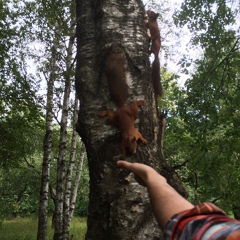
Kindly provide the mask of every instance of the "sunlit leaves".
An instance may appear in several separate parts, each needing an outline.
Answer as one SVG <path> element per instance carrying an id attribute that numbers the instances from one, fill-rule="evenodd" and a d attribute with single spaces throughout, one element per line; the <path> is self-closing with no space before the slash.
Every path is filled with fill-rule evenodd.
<path id="1" fill-rule="evenodd" d="M 178 116 L 184 120 L 184 134 L 189 134 L 192 141 L 188 147 L 184 146 L 178 155 L 181 163 L 183 156 L 190 160 L 184 166 L 185 168 L 180 173 L 184 176 L 185 180 L 191 187 L 192 198 L 195 203 L 208 200 L 218 201 L 218 203 L 230 210 L 233 203 L 235 204 L 239 198 L 239 191 L 234 191 L 239 188 L 239 150 L 240 138 L 238 130 L 240 126 L 239 116 L 240 76 L 239 78 L 240 45 L 238 32 L 235 23 L 238 13 L 234 1 L 229 2 L 225 1 L 192 1 L 188 0 L 183 3 L 182 8 L 175 16 L 176 23 L 182 27 L 186 25 L 193 34 L 191 42 L 196 48 L 201 47 L 203 52 L 197 59 L 192 62 L 195 67 L 195 72 L 190 76 L 186 83 L 186 98 L 180 98 Z M 180 62 L 182 68 L 186 70 L 190 60 L 184 57 Z M 188 144 L 185 140 L 183 144 Z M 174 164 L 179 164 L 176 160 Z M 181 133 L 180 128 L 177 132 Z"/>

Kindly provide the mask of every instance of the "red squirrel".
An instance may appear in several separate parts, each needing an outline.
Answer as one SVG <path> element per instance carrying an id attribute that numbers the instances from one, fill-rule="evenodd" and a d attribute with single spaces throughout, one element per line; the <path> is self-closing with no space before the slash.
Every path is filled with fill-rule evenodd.
<path id="1" fill-rule="evenodd" d="M 121 138 L 122 138 L 120 146 L 121 152 L 123 159 L 127 158 L 126 157 L 126 147 L 128 147 L 131 152 L 135 154 L 137 147 L 137 140 L 140 139 L 143 143 L 147 143 L 147 140 L 143 138 L 140 132 L 136 129 L 134 125 L 134 121 L 138 116 L 138 106 L 145 104 L 145 100 L 140 100 L 132 102 L 131 106 L 124 105 L 128 95 L 128 87 L 126 83 L 125 72 L 125 58 L 123 53 L 117 52 L 113 52 L 109 54 L 106 63 L 105 70 L 109 85 L 110 93 L 113 100 L 117 107 L 116 111 L 108 110 L 99 112 L 99 116 L 103 117 L 107 115 L 110 123 L 115 126 L 118 127 L 121 133 Z"/>
<path id="2" fill-rule="evenodd" d="M 155 58 L 152 64 L 152 77 L 153 85 L 155 96 L 157 96 L 161 97 L 162 95 L 162 86 L 160 76 L 160 66 L 159 57 L 158 57 L 160 49 L 161 43 L 160 31 L 158 27 L 157 18 L 160 15 L 150 10 L 147 11 L 148 21 L 145 18 L 144 20 L 145 26 L 149 29 L 150 33 L 148 35 L 151 40 L 151 47 L 150 54 L 153 53 L 155 57 Z"/>
<path id="3" fill-rule="evenodd" d="M 146 27 L 150 30 L 150 37 L 152 41 L 150 55 L 152 52 L 155 56 L 155 58 L 158 57 L 158 56 L 160 49 L 161 44 L 160 31 L 158 27 L 157 19 L 159 15 L 159 14 L 154 12 L 150 10 L 147 11 L 148 18 L 148 22 L 145 22 Z"/>

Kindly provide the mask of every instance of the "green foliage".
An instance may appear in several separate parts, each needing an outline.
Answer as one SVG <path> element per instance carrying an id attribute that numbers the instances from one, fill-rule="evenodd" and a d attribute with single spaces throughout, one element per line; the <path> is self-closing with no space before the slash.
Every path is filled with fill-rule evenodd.
<path id="1" fill-rule="evenodd" d="M 86 159 L 85 159 L 82 171 L 82 173 L 80 181 L 78 193 L 76 206 L 75 211 L 75 215 L 78 216 L 87 216 L 88 211 L 89 195 L 89 176 L 89 172 L 87 163 Z"/>
<path id="2" fill-rule="evenodd" d="M 43 122 L 40 104 L 41 104 L 41 99 L 37 94 L 39 87 L 39 83 L 32 75 L 27 73 L 26 65 L 28 50 L 24 46 L 27 36 L 24 32 L 27 26 L 22 23 L 20 24 L 22 17 L 22 8 L 20 7 L 21 3 L 9 1 L 0 1 L 2 14 L 0 16 L 3 31 L 1 31 L 1 43 L 0 47 L 2 55 L 1 61 L 0 84 L 0 132 L 2 139 L 0 146 L 0 165 L 3 167 L 16 166 L 27 157 L 34 154 L 36 150 L 39 151 L 39 142 L 42 138 L 41 131 L 44 122 Z M 36 134 L 32 135 L 34 131 Z"/>
<path id="3" fill-rule="evenodd" d="M 39 194 L 39 173 L 25 165 L 23 164 L 17 168 L 10 168 L 1 170 L 0 190 L 0 200 L 1 208 L 0 213 L 3 218 L 6 218 L 10 216 L 17 216 L 19 215 L 24 216 L 28 216 L 31 214 L 36 213 L 36 205 L 38 204 Z"/>
<path id="4" fill-rule="evenodd" d="M 186 89 L 180 89 L 174 93 L 171 87 L 168 95 L 173 94 L 176 108 L 171 108 L 167 121 L 169 124 L 166 133 L 165 145 L 166 156 L 168 160 L 176 169 L 183 180 L 190 188 L 191 200 L 195 203 L 206 201 L 215 201 L 227 211 L 231 211 L 234 206 L 239 206 L 238 198 L 240 197 L 239 186 L 239 149 L 240 139 L 238 130 L 240 126 L 239 115 L 240 77 L 239 66 L 240 62 L 239 41 L 239 37 L 234 25 L 237 12 L 234 7 L 225 1 L 185 1 L 180 12 L 175 15 L 175 20 L 179 27 L 183 27 L 186 24 L 193 35 L 191 42 L 196 48 L 200 46 L 204 53 L 193 61 L 189 59 L 183 59 L 179 62 L 186 68 L 190 61 L 195 67 L 195 73 L 185 82 Z"/>
<path id="5" fill-rule="evenodd" d="M 193 141 L 193 137 L 191 136 L 190 132 L 186 131 L 186 124 L 183 118 L 181 117 L 179 109 L 181 109 L 182 100 L 186 98 L 186 91 L 180 88 L 178 81 L 179 76 L 169 73 L 164 67 L 161 72 L 162 74 L 163 86 L 166 90 L 164 95 L 164 99 L 162 99 L 160 107 L 165 116 L 166 116 L 167 126 L 165 133 L 164 142 L 164 153 L 167 160 L 169 164 L 176 167 L 177 165 L 182 166 L 181 170 L 185 171 L 187 169 L 183 170 L 184 163 L 189 159 L 189 151 L 191 151 L 191 145 Z M 186 175 L 181 172 L 179 172 L 180 176 L 183 180 L 186 179 Z"/>
<path id="6" fill-rule="evenodd" d="M 233 12 L 232 9 L 233 5 L 227 1 L 221 0 L 222 1 L 214 0 L 211 1 L 205 0 L 196 1 L 192 0 L 187 0 L 183 2 L 181 9 L 175 15 L 175 23 L 180 27 L 187 25 L 190 31 L 194 33 L 194 36 L 192 40 L 193 44 L 196 45 L 201 44 L 202 47 L 207 47 L 210 43 L 210 45 L 223 40 L 224 39 L 225 31 L 226 27 L 235 23 L 235 16 L 236 12 Z"/>
<path id="7" fill-rule="evenodd" d="M 42 148 L 43 131 L 42 130 L 43 120 L 34 119 L 32 113 L 31 114 L 27 108 L 25 112 L 18 110 L 14 111 L 12 108 L 10 112 L 0 119 L 0 129 L 2 140 L 0 146 L 0 156 L 1 158 L 0 165 L 5 168 L 17 166 L 21 163 L 26 161 L 26 159 L 32 158 L 33 160 L 35 154 L 39 154 L 41 152 Z"/>

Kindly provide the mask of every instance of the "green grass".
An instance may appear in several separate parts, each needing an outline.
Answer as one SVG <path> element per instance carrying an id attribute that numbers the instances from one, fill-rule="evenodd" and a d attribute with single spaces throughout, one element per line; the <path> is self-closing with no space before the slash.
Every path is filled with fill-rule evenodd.
<path id="1" fill-rule="evenodd" d="M 0 230 L 0 239 L 3 240 L 33 240 L 37 239 L 37 221 L 39 221 L 35 218 L 18 218 L 10 220 L 4 221 Z M 75 217 L 72 222 L 71 225 L 70 230 L 70 234 L 74 234 L 74 239 L 79 240 L 84 240 L 84 238 L 87 228 L 86 224 L 86 220 L 85 218 L 81 218 Z M 51 240 L 53 236 L 54 233 L 50 226 L 50 220 L 49 218 L 48 229 L 48 239 Z"/>

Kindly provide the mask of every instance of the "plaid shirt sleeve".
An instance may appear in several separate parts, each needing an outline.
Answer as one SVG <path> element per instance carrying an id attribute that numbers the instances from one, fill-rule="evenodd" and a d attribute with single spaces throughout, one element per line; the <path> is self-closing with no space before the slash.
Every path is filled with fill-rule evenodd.
<path id="1" fill-rule="evenodd" d="M 164 232 L 164 239 L 167 240 L 230 240 L 240 239 L 240 222 L 234 219 L 228 217 L 225 212 L 211 203 L 206 202 L 198 205 L 193 208 L 193 209 L 182 212 L 173 216 L 169 221 Z"/>

